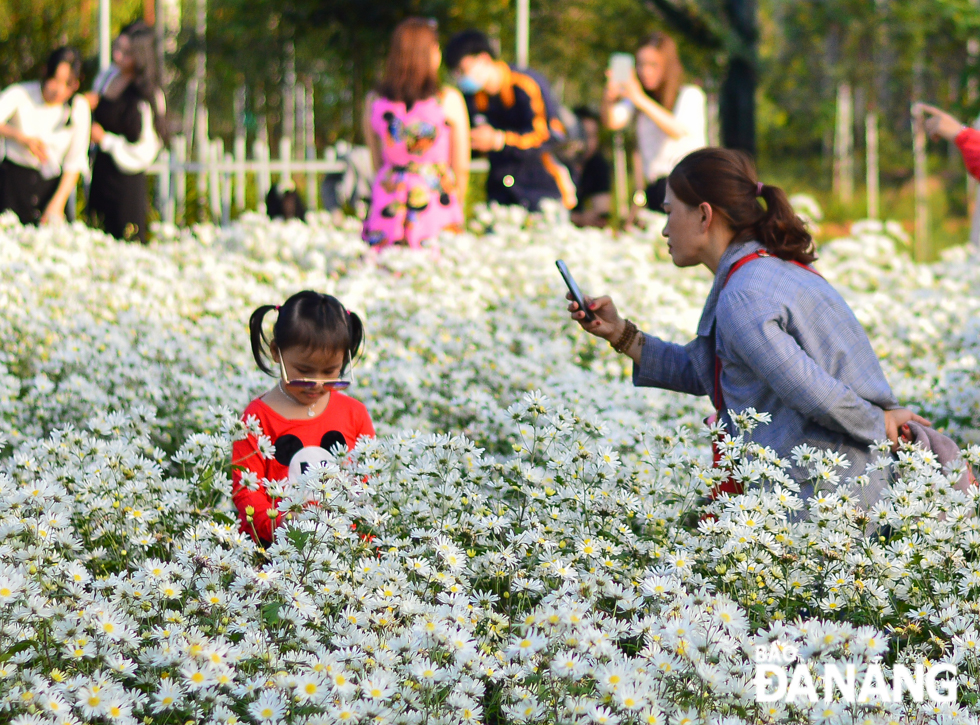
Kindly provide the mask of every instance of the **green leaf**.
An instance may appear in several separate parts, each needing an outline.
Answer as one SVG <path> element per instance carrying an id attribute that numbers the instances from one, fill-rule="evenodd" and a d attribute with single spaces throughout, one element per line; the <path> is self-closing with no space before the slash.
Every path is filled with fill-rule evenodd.
<path id="1" fill-rule="evenodd" d="M 284 605 L 280 602 L 273 602 L 267 604 L 262 607 L 261 614 L 263 620 L 267 625 L 272 626 L 281 621 L 279 614 L 280 610 Z"/>
<path id="2" fill-rule="evenodd" d="M 23 640 L 13 645 L 12 647 L 0 654 L 0 662 L 5 662 L 15 655 L 31 648 L 35 645 L 32 640 Z"/>

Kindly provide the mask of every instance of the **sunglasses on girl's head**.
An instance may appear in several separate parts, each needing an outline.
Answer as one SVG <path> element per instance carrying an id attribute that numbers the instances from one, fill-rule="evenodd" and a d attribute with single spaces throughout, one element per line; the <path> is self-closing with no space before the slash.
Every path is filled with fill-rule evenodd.
<path id="1" fill-rule="evenodd" d="M 348 388 L 353 383 L 352 365 L 348 365 L 348 377 L 325 379 L 299 378 L 290 379 L 287 375 L 281 354 L 279 362 L 282 380 L 285 385 L 305 389 L 312 390 L 321 384 L 325 389 L 340 390 Z"/>

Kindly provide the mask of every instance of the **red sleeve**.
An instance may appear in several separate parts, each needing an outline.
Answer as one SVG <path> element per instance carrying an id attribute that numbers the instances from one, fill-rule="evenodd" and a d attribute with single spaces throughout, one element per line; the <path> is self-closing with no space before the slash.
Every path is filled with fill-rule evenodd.
<path id="1" fill-rule="evenodd" d="M 980 131 L 972 128 L 966 127 L 956 137 L 955 142 L 961 151 L 968 173 L 976 179 L 980 180 Z"/>
<path id="2" fill-rule="evenodd" d="M 259 451 L 256 438 L 249 434 L 245 439 L 233 442 L 232 451 L 232 494 L 241 522 L 241 530 L 256 538 L 258 543 L 271 543 L 272 539 L 273 523 L 267 512 L 276 506 L 265 489 L 264 482 L 269 477 L 265 459 Z M 256 490 L 250 490 L 241 483 L 243 469 L 256 475 L 260 484 Z M 252 522 L 247 521 L 248 514 L 246 510 L 249 506 L 253 509 Z M 274 525 L 278 526 L 283 518 L 278 514 Z"/>

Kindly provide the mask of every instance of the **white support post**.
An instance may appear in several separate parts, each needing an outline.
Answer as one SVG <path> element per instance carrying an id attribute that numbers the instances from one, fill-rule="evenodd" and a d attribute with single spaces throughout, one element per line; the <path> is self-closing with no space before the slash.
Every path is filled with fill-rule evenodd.
<path id="1" fill-rule="evenodd" d="M 223 226 L 229 225 L 231 221 L 232 193 L 232 174 L 230 170 L 222 173 L 221 216 L 221 222 Z M 233 162 L 233 156 L 229 153 L 224 153 L 223 158 L 226 168 L 230 169 Z"/>
<path id="2" fill-rule="evenodd" d="M 99 69 L 105 71 L 111 64 L 111 5 L 110 0 L 100 0 L 99 7 Z"/>
<path id="3" fill-rule="evenodd" d="M 305 136 L 305 160 L 310 161 L 316 161 L 316 155 L 314 117 L 314 100 L 312 79 L 307 79 L 306 97 Z M 316 210 L 320 208 L 319 195 L 317 185 L 317 173 L 308 171 L 307 176 L 306 205 L 308 210 Z"/>
<path id="4" fill-rule="evenodd" d="M 185 224 L 187 223 L 186 192 L 187 178 L 185 169 L 187 141 L 185 136 L 179 135 L 173 138 L 171 144 L 174 163 L 178 170 L 174 179 L 175 193 L 175 224 L 178 218 Z"/>
<path id="5" fill-rule="evenodd" d="M 879 168 L 878 121 L 877 112 L 869 112 L 866 116 L 865 122 L 866 144 L 866 176 L 867 198 L 867 215 L 869 219 L 880 219 Z"/>
<path id="6" fill-rule="evenodd" d="M 929 245 L 929 231 L 928 214 L 926 137 L 923 113 L 919 112 L 912 115 L 913 137 L 915 213 L 914 257 L 917 262 L 923 262 L 927 260 Z"/>
<path id="7" fill-rule="evenodd" d="M 208 176 L 209 196 L 211 215 L 212 221 L 216 221 L 221 218 L 222 212 L 221 200 L 222 198 L 221 185 L 222 175 L 219 170 L 218 166 L 224 155 L 224 143 L 222 139 L 215 139 L 210 145 Z"/>
<path id="8" fill-rule="evenodd" d="M 292 146 L 291 139 L 285 135 L 281 137 L 279 145 L 279 160 L 282 165 L 282 171 L 279 177 L 279 182 L 281 186 L 292 179 Z"/>
<path id="9" fill-rule="evenodd" d="M 246 138 L 243 136 L 239 136 L 234 139 L 234 158 L 236 165 L 235 190 L 235 205 L 239 212 L 243 211 L 246 206 L 246 173 L 245 169 L 246 157 Z"/>
<path id="10" fill-rule="evenodd" d="M 529 60 L 529 0 L 517 0 L 516 37 L 516 66 L 519 68 L 527 68 Z"/>
<path id="11" fill-rule="evenodd" d="M 265 199 L 271 186 L 270 154 L 268 144 L 260 138 L 255 141 L 253 148 L 253 155 L 258 166 L 258 170 L 256 174 L 257 194 L 257 208 L 259 213 L 263 214 L 267 213 Z"/>
<path id="12" fill-rule="evenodd" d="M 628 218 L 630 206 L 628 186 L 628 177 L 624 136 L 623 131 L 618 131 L 613 134 L 613 149 L 614 177 L 618 222 L 623 225 Z"/>
<path id="13" fill-rule="evenodd" d="M 163 149 L 158 156 L 157 163 L 162 164 L 165 168 L 159 175 L 157 181 L 157 207 L 160 211 L 162 220 L 166 223 L 173 223 L 170 212 L 172 202 L 170 185 L 171 187 L 170 166 L 171 164 L 170 153 L 167 149 Z"/>
<path id="14" fill-rule="evenodd" d="M 835 188 L 839 201 L 845 204 L 849 204 L 853 201 L 854 173 L 853 154 L 853 100 L 851 86 L 847 83 L 838 84 L 835 141 Z"/>

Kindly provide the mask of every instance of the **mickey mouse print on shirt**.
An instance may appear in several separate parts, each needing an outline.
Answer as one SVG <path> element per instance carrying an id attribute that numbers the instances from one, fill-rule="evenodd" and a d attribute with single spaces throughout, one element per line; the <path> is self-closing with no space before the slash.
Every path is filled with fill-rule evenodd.
<path id="1" fill-rule="evenodd" d="M 275 509 L 276 502 L 268 495 L 263 482 L 287 480 L 294 484 L 311 468 L 333 460 L 340 444 L 347 450 L 353 449 L 360 437 L 374 437 L 375 433 L 368 411 L 362 403 L 334 390 L 325 410 L 317 417 L 298 420 L 283 418 L 260 399 L 253 400 L 243 413 L 243 420 L 257 417 L 262 431 L 275 445 L 275 456 L 267 459 L 259 452 L 257 440 L 251 435 L 233 444 L 232 492 L 241 523 L 241 530 L 265 545 L 272 541 L 274 528 L 283 520 L 277 513 L 271 519 L 267 512 Z M 241 484 L 243 469 L 255 475 L 259 482 L 258 490 L 251 490 Z M 252 522 L 247 521 L 249 507 L 252 511 Z"/>
<path id="2" fill-rule="evenodd" d="M 340 431 L 332 430 L 322 436 L 319 445 L 313 446 L 305 446 L 299 437 L 290 433 L 285 434 L 274 440 L 275 450 L 275 460 L 288 469 L 288 478 L 291 483 L 298 483 L 311 467 L 326 465 L 333 457 L 330 452 L 335 452 L 339 445 L 344 451 L 349 450 L 344 436 Z"/>

